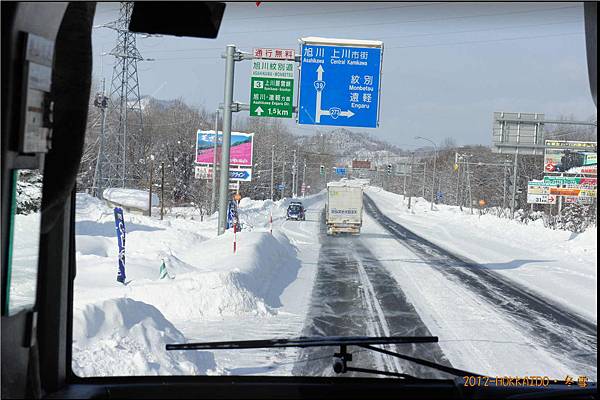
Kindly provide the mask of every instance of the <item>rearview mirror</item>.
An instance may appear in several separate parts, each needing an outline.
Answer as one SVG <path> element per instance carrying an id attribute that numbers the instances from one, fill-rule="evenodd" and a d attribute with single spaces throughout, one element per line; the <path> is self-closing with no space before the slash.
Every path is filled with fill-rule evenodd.
<path id="1" fill-rule="evenodd" d="M 135 1 L 130 19 L 129 30 L 137 33 L 158 34 L 206 38 L 216 38 L 220 27 L 226 4 L 221 2 L 183 2 L 179 1 L 169 2 Z"/>

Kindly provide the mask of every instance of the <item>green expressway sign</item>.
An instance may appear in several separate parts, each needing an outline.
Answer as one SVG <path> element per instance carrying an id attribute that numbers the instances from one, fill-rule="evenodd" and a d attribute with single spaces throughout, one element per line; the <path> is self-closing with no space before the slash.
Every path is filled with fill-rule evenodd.
<path id="1" fill-rule="evenodd" d="M 295 63 L 292 52 L 292 60 L 280 59 L 265 59 L 261 58 L 253 60 L 250 97 L 250 116 L 288 118 L 292 118 L 293 114 L 293 101 L 294 71 Z M 257 52 L 255 48 L 255 57 Z"/>

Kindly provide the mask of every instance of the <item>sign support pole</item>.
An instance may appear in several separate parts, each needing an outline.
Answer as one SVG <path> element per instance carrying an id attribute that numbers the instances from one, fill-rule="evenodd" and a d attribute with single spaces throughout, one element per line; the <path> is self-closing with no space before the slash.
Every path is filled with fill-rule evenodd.
<path id="1" fill-rule="evenodd" d="M 221 164 L 219 188 L 219 198 L 218 235 L 224 234 L 227 221 L 227 200 L 228 192 L 230 147 L 231 133 L 234 78 L 236 47 L 235 45 L 227 45 L 224 57 L 226 59 L 225 78 L 223 113 L 223 133 L 221 159 Z"/>
<path id="2" fill-rule="evenodd" d="M 411 158 L 410 169 L 410 181 L 408 193 L 409 193 L 408 202 L 408 209 L 412 208 L 411 207 L 411 200 L 413 180 L 413 173 L 414 155 L 415 155 L 413 151 Z"/>
<path id="3" fill-rule="evenodd" d="M 511 219 L 514 219 L 514 215 L 516 203 L 517 180 L 518 178 L 518 156 L 519 152 L 517 147 L 514 158 L 513 175 L 513 184 L 511 198 Z"/>
<path id="4" fill-rule="evenodd" d="M 274 165 L 275 149 L 275 145 L 272 145 L 271 160 L 271 172 L 270 191 L 270 197 L 273 202 L 274 199 Z"/>

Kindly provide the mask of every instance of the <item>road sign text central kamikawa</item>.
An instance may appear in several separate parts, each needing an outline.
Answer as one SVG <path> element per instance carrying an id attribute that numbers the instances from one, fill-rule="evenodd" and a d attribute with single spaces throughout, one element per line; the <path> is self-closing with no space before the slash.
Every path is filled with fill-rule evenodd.
<path id="1" fill-rule="evenodd" d="M 298 106 L 298 123 L 302 124 L 376 128 L 378 124 L 383 47 L 383 43 L 378 41 L 326 39 L 320 38 L 302 38 L 301 42 L 300 69 L 300 84 Z"/>

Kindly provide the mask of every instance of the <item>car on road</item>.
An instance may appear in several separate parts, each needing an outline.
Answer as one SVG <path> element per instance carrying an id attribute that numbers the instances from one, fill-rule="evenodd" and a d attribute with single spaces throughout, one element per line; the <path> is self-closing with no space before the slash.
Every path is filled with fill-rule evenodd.
<path id="1" fill-rule="evenodd" d="M 305 210 L 303 207 L 301 203 L 300 204 L 292 202 L 288 207 L 286 214 L 286 219 L 288 220 L 292 219 L 305 221 Z"/>

